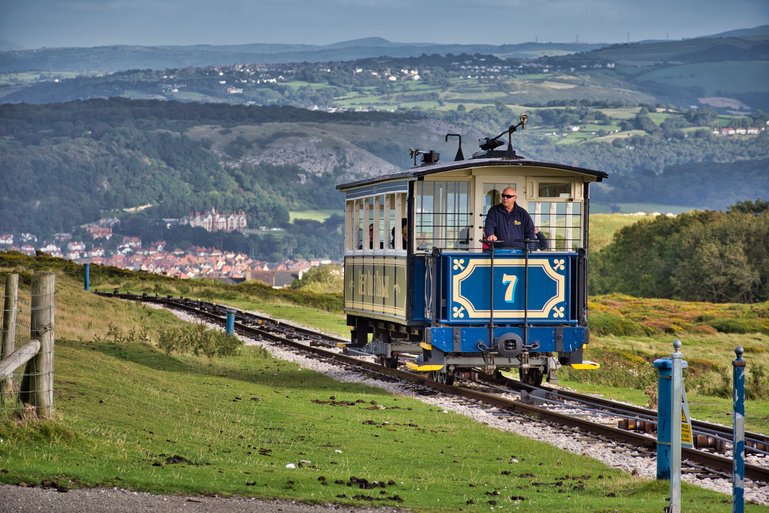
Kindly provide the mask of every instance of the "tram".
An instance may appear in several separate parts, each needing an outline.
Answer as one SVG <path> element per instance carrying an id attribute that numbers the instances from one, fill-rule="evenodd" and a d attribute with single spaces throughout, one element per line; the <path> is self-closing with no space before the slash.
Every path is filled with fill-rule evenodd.
<path id="1" fill-rule="evenodd" d="M 517 368 L 521 381 L 534 384 L 555 380 L 559 365 L 585 366 L 582 349 L 589 341 L 587 297 L 590 185 L 608 178 L 607 173 L 574 166 L 530 160 L 518 155 L 512 147 L 512 134 L 526 125 L 526 116 L 495 137 L 481 139 L 480 151 L 465 159 L 460 141 L 455 160 L 441 163 L 438 152 L 411 150 L 414 166 L 401 172 L 338 185 L 345 198 L 344 267 L 344 307 L 351 334 L 347 349 L 375 355 L 384 366 L 394 367 L 403 362 L 414 371 L 427 372 L 438 381 L 451 384 L 459 373 L 513 371 Z M 500 202 L 500 193 L 507 187 L 517 190 L 517 204 L 527 210 L 535 224 L 547 240 L 547 249 L 525 240 L 522 249 L 500 249 L 484 240 L 484 218 L 489 209 Z"/>

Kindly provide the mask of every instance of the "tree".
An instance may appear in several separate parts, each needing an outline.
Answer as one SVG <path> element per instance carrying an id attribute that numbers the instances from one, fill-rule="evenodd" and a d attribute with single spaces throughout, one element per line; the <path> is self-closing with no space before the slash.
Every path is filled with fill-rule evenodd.
<path id="1" fill-rule="evenodd" d="M 291 287 L 317 293 L 342 293 L 344 285 L 344 278 L 341 266 L 337 265 L 323 265 L 313 267 L 302 275 L 300 279 L 293 282 Z"/>
<path id="2" fill-rule="evenodd" d="M 747 200 L 737 203 L 728 208 L 727 212 L 732 213 L 747 213 L 760 214 L 769 211 L 769 201 L 757 199 L 755 201 Z"/>
<path id="3" fill-rule="evenodd" d="M 594 255 L 591 261 L 590 290 L 599 293 L 617 292 L 646 297 L 672 298 L 695 301 L 730 302 L 759 302 L 769 300 L 769 247 L 765 242 L 769 237 L 769 212 L 765 210 L 761 213 L 741 212 L 733 208 L 729 212 L 703 211 L 679 215 L 675 218 L 660 216 L 652 221 L 642 221 L 618 231 L 610 245 Z"/>

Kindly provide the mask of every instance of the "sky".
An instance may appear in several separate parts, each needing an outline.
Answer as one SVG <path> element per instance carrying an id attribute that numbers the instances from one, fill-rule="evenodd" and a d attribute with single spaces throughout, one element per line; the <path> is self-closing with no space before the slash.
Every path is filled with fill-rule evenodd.
<path id="1" fill-rule="evenodd" d="M 547 42 L 618 43 L 651 39 L 683 39 L 769 24 L 769 0 L 0 0 L 0 39 L 28 49 L 47 47 L 84 47 L 110 45 L 161 45 L 281 43 L 322 45 L 368 37 L 381 37 L 393 42 L 414 43 L 502 44 L 534 41 Z"/>

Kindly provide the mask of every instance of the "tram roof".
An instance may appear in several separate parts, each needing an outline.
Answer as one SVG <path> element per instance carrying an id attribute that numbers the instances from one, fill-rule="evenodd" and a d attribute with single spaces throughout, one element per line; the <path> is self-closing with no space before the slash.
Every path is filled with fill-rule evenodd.
<path id="1" fill-rule="evenodd" d="M 459 169 L 496 166 L 524 167 L 524 166 L 552 168 L 593 177 L 599 182 L 608 177 L 608 173 L 575 166 L 523 159 L 479 158 L 415 167 L 408 170 L 337 185 L 338 190 L 342 191 L 385 182 L 394 181 L 414 180 L 429 175 L 442 173 Z"/>

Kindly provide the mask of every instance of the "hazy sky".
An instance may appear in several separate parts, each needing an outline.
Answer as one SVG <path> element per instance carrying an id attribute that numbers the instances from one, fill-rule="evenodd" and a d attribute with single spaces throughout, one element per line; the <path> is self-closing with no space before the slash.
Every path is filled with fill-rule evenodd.
<path id="1" fill-rule="evenodd" d="M 359 38 L 377 36 L 396 42 L 474 43 L 504 44 L 530 41 L 549 42 L 620 42 L 650 39 L 680 39 L 769 24 L 769 0 L 0 0 L 0 39 L 28 48 L 111 45 L 115 44 L 156 45 L 271 43 L 327 44 Z"/>

